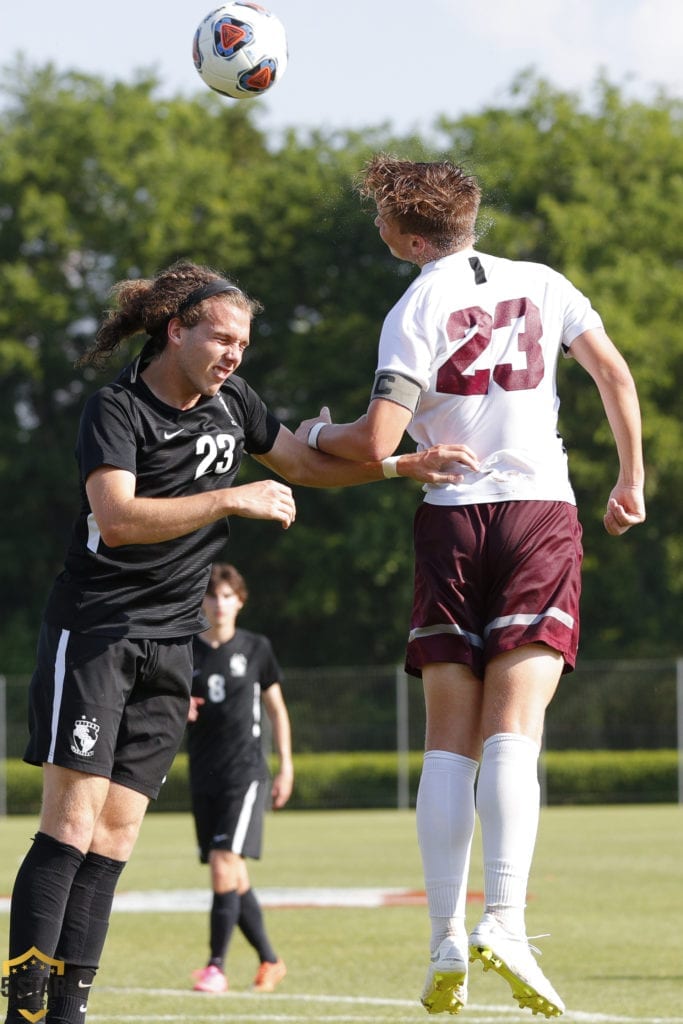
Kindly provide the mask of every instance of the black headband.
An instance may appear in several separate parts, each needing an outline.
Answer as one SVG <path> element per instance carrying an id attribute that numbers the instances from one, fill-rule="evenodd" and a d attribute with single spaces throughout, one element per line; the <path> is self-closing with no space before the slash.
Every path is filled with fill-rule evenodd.
<path id="1" fill-rule="evenodd" d="M 240 292 L 239 288 L 223 279 L 218 278 L 192 291 L 180 304 L 174 316 L 178 316 L 188 309 L 200 303 L 206 299 L 213 296 L 233 291 Z"/>

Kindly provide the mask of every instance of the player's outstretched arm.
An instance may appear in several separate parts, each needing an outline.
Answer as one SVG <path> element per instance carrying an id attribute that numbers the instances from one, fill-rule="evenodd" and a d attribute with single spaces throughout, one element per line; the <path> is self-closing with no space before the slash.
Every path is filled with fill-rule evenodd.
<path id="1" fill-rule="evenodd" d="M 316 487 L 332 487 L 351 486 L 385 479 L 386 474 L 381 461 L 362 462 L 343 459 L 317 450 L 299 440 L 284 425 L 280 430 L 272 449 L 267 454 L 257 456 L 258 461 L 293 484 Z M 465 445 L 440 445 L 421 451 L 397 456 L 393 475 L 409 477 L 422 483 L 456 483 L 462 480 L 462 466 L 475 470 L 478 464 L 475 454 Z"/>

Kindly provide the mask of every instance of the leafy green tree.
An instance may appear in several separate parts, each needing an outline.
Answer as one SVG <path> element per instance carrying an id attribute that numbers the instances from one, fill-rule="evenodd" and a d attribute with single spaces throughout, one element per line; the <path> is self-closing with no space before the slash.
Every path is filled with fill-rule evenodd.
<path id="1" fill-rule="evenodd" d="M 366 408 L 382 318 L 416 271 L 391 257 L 353 191 L 353 181 L 369 154 L 381 148 L 418 158 L 437 156 L 435 145 L 416 137 L 394 138 L 387 131 L 287 133 L 275 142 L 258 129 L 258 105 L 228 104 L 208 92 L 193 99 L 159 100 L 152 76 L 127 84 L 19 65 L 10 73 L 0 120 L 0 366 L 4 401 L 0 405 L 0 555 L 2 563 L 0 670 L 29 670 L 44 595 L 60 565 L 77 496 L 73 448 L 81 402 L 117 365 L 101 376 L 73 369 L 74 360 L 89 343 L 112 282 L 131 275 L 148 275 L 182 255 L 217 266 L 266 304 L 255 324 L 243 373 L 280 417 L 292 427 L 326 403 L 338 420 L 355 417 Z M 681 601 L 681 540 L 676 495 L 681 493 L 680 430 L 681 336 L 680 231 L 683 154 L 680 104 L 663 97 L 650 107 L 626 102 L 607 82 L 598 82 L 592 108 L 525 75 L 512 88 L 509 107 L 436 125 L 442 151 L 476 170 L 486 188 L 482 246 L 502 255 L 547 261 L 565 271 L 591 297 L 634 368 L 643 401 L 649 476 L 648 523 L 618 542 L 602 534 L 601 512 L 617 468 L 594 386 L 571 362 L 562 368 L 562 423 L 585 527 L 584 653 L 594 656 L 675 653 Z M 244 622 L 270 634 L 285 665 L 387 662 L 402 657 L 412 586 L 411 519 L 422 496 L 417 485 L 396 481 L 335 492 L 297 489 L 298 518 L 291 530 L 235 518 L 227 556 L 243 569 L 252 590 Z M 263 473 L 247 459 L 244 480 Z"/>

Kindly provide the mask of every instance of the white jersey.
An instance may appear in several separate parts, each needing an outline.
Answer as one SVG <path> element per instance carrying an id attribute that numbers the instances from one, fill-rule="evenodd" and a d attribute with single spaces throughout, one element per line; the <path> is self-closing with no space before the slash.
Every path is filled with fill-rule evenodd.
<path id="1" fill-rule="evenodd" d="M 584 295 L 563 276 L 545 265 L 498 258 L 468 249 L 428 263 L 385 319 L 379 343 L 378 371 L 393 371 L 414 380 L 423 390 L 408 431 L 420 449 L 439 443 L 466 444 L 477 454 L 480 471 L 463 470 L 465 478 L 461 484 L 426 485 L 426 501 L 436 504 L 456 505 L 514 500 L 558 500 L 576 503 L 569 480 L 566 452 L 557 430 L 559 403 L 556 385 L 557 356 L 585 331 L 603 326 L 600 318 Z"/>

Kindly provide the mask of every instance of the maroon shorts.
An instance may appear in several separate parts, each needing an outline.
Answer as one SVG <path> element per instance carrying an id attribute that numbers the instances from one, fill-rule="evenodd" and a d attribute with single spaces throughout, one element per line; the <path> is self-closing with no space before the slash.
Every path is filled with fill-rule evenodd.
<path id="1" fill-rule="evenodd" d="M 544 643 L 564 656 L 566 672 L 574 668 L 578 643 L 580 582 L 582 554 L 581 529 L 574 506 L 565 502 L 537 501 L 513 501 L 500 503 L 453 506 L 420 505 L 414 522 L 415 580 L 411 625 L 405 667 L 408 674 L 420 676 L 423 666 L 438 662 L 467 664 L 482 679 L 486 664 L 496 655 L 532 643 Z"/>

